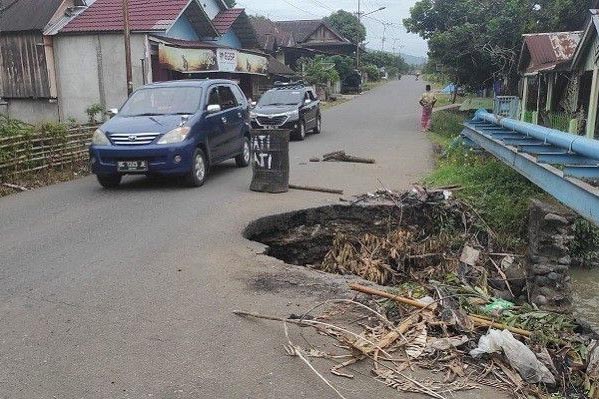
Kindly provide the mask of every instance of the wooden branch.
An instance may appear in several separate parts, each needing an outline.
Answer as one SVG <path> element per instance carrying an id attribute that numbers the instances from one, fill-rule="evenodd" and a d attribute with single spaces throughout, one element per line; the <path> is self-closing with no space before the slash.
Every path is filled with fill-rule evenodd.
<path id="1" fill-rule="evenodd" d="M 349 285 L 352 290 L 375 296 L 387 298 L 404 304 L 422 309 L 427 307 L 428 305 L 417 301 L 413 299 L 396 295 L 380 290 L 354 283 Z M 526 337 L 530 337 L 532 333 L 529 331 L 513 327 L 507 325 L 486 320 L 476 315 L 468 315 L 472 322 L 479 327 L 490 327 L 500 329 L 505 329 L 513 333 Z"/>
<path id="2" fill-rule="evenodd" d="M 25 187 L 9 183 L 2 183 L 2 185 L 9 188 L 16 189 L 22 191 L 28 191 L 29 189 Z"/>
<path id="3" fill-rule="evenodd" d="M 373 159 L 365 158 L 348 155 L 343 151 L 337 151 L 323 155 L 323 161 L 327 162 L 330 161 L 348 162 L 355 163 L 373 164 L 377 162 Z"/>
<path id="4" fill-rule="evenodd" d="M 291 184 L 289 186 L 290 189 L 299 190 L 318 192 L 328 193 L 335 194 L 343 195 L 344 191 L 342 190 L 336 189 L 332 189 L 320 187 L 310 186 L 303 186 Z"/>

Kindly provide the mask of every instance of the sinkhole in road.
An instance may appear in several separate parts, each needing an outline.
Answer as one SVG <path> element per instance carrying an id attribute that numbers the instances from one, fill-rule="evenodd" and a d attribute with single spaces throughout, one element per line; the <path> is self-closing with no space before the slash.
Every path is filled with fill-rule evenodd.
<path id="1" fill-rule="evenodd" d="M 288 264 L 306 266 L 328 272 L 342 274 L 354 274 L 380 284 L 397 284 L 399 275 L 405 276 L 412 271 L 423 271 L 428 268 L 443 263 L 443 249 L 438 247 L 449 245 L 446 241 L 439 239 L 439 225 L 435 217 L 440 207 L 420 202 L 399 206 L 392 203 L 380 203 L 356 205 L 331 205 L 264 217 L 253 222 L 245 229 L 244 234 L 246 238 L 266 245 L 265 254 L 283 261 Z M 457 225 L 461 223 L 462 213 L 443 213 L 444 222 Z"/>

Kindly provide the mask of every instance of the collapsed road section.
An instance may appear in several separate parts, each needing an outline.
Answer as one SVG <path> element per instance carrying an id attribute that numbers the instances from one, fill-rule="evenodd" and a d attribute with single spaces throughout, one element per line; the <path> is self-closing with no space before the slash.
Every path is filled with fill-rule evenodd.
<path id="1" fill-rule="evenodd" d="M 346 397 L 338 387 L 344 380 L 331 380 L 312 368 L 311 357 L 327 359 L 332 362 L 331 374 L 353 379 L 352 366 L 367 362 L 375 379 L 397 390 L 420 393 L 437 398 L 444 398 L 456 392 L 491 386 L 517 398 L 540 397 L 555 394 L 570 398 L 599 397 L 599 359 L 598 334 L 570 314 L 567 244 L 569 216 L 559 214 L 559 210 L 536 203 L 531 205 L 531 249 L 526 253 L 508 253 L 498 245 L 493 232 L 472 208 L 453 197 L 451 191 L 416 188 L 404 194 L 386 191 L 361 196 L 348 203 L 298 211 L 264 218 L 249 224 L 244 236 L 268 246 L 266 254 L 290 263 L 333 273 L 361 277 L 361 282 L 351 284 L 350 289 L 361 293 L 352 300 L 348 297 L 324 302 L 300 315 L 281 317 L 249 311 L 235 312 L 240 316 L 283 321 L 288 342 L 286 354 L 298 357 L 341 397 Z M 331 351 L 299 346 L 293 342 L 287 324 L 310 327 L 334 341 Z M 407 371 L 416 369 L 433 371 L 433 377 L 425 380 L 412 378 Z M 377 286 L 365 286 L 365 279 Z M 531 294 L 540 304 L 530 301 Z"/>

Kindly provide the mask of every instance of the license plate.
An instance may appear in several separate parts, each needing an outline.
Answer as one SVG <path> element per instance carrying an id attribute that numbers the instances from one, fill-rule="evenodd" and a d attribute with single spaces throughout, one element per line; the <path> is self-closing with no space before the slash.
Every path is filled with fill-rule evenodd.
<path id="1" fill-rule="evenodd" d="M 117 164 L 117 168 L 119 172 L 144 172 L 148 170 L 148 168 L 147 161 L 118 161 Z"/>

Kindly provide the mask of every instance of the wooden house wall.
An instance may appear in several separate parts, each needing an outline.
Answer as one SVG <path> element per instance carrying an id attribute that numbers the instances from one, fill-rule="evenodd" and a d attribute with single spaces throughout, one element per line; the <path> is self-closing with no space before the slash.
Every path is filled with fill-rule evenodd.
<path id="1" fill-rule="evenodd" d="M 43 36 L 39 33 L 31 32 L 21 32 L 13 34 L 0 34 L 0 97 L 7 98 L 52 98 Z"/>

